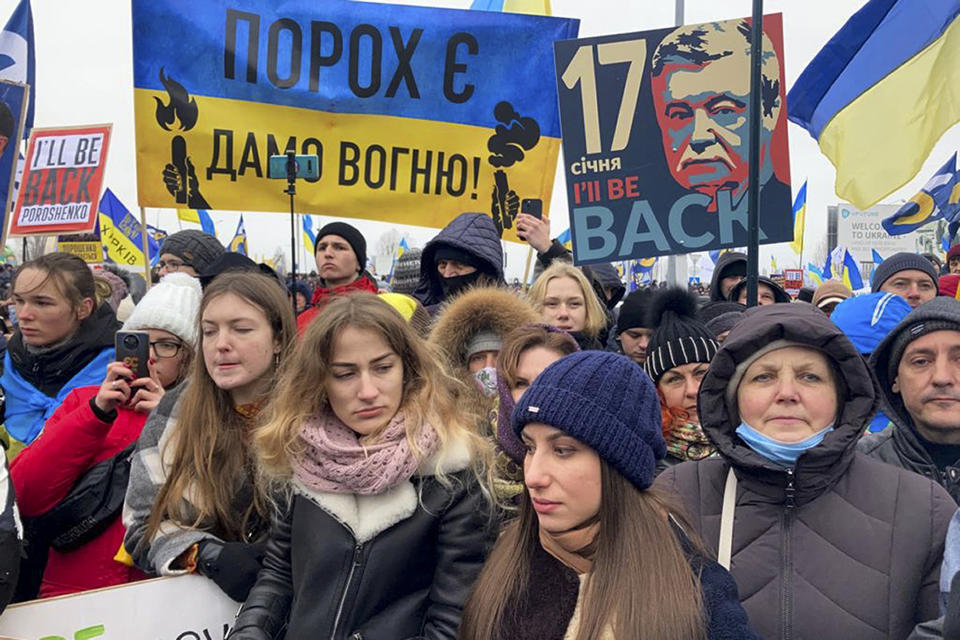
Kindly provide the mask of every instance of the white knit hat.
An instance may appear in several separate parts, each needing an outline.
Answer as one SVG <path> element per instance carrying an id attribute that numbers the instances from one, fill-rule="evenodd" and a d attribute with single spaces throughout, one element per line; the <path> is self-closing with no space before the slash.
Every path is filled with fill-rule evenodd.
<path id="1" fill-rule="evenodd" d="M 123 326 L 123 330 L 128 331 L 159 329 L 170 332 L 191 346 L 195 346 L 197 341 L 197 316 L 199 311 L 202 293 L 199 280 L 184 273 L 175 272 L 166 275 L 161 282 L 150 289 L 136 306 Z"/>

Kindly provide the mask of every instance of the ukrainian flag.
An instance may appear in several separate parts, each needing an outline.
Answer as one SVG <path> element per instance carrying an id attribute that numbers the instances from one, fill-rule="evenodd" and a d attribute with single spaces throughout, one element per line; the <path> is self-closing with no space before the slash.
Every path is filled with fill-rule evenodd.
<path id="1" fill-rule="evenodd" d="M 807 271 L 810 277 L 811 281 L 818 285 L 823 283 L 824 279 L 822 274 L 817 266 L 812 263 L 808 263 Z"/>
<path id="2" fill-rule="evenodd" d="M 241 214 L 237 229 L 228 247 L 229 251 L 241 254 L 245 256 L 248 255 L 247 233 L 246 235 L 242 213 Z"/>
<path id="3" fill-rule="evenodd" d="M 859 267 L 851 254 L 845 248 L 844 253 L 842 272 L 842 282 L 852 291 L 856 291 L 863 288 L 864 284 L 862 278 Z"/>
<path id="4" fill-rule="evenodd" d="M 209 214 L 206 210 L 178 209 L 178 218 L 182 221 L 191 222 L 200 225 L 204 232 L 216 237 L 216 233 L 215 226 Z"/>
<path id="5" fill-rule="evenodd" d="M 803 245 L 805 225 L 805 213 L 807 193 L 807 181 L 805 181 L 798 193 L 793 206 L 794 226 L 794 238 L 791 244 L 792 250 L 800 256 L 803 252 Z"/>
<path id="6" fill-rule="evenodd" d="M 874 263 L 874 264 L 879 265 L 883 262 L 883 259 L 881 255 L 874 249 L 872 249 L 872 259 Z"/>
<path id="7" fill-rule="evenodd" d="M 304 246 L 311 256 L 316 253 L 315 248 L 316 239 L 311 215 L 307 214 L 302 216 L 302 222 Z"/>
<path id="8" fill-rule="evenodd" d="M 558 243 L 559 243 L 567 249 L 572 251 L 572 245 L 571 232 L 569 228 L 561 233 L 556 239 Z"/>
<path id="9" fill-rule="evenodd" d="M 550 0 L 474 0 L 470 8 L 472 10 L 497 11 L 536 15 L 552 15 Z"/>
<path id="10" fill-rule="evenodd" d="M 400 243 L 399 241 L 396 257 L 398 259 L 407 251 L 409 250 L 409 246 L 405 238 L 401 238 Z"/>
<path id="11" fill-rule="evenodd" d="M 870 0 L 837 32 L 803 72 L 788 94 L 789 118 L 810 132 L 837 170 L 835 192 L 861 209 L 869 208 L 913 178 L 942 134 L 960 119 L 960 0 Z"/>
<path id="12" fill-rule="evenodd" d="M 957 204 L 950 204 L 952 193 L 957 181 L 956 166 L 957 152 L 931 177 L 920 191 L 912 197 L 891 216 L 882 221 L 883 228 L 891 235 L 900 235 L 913 231 L 930 222 L 943 218 L 951 219 Z"/>

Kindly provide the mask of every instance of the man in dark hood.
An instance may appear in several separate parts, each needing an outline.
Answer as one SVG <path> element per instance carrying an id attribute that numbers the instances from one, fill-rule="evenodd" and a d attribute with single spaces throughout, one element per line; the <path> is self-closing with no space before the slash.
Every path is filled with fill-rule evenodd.
<path id="1" fill-rule="evenodd" d="M 503 251 L 498 232 L 491 217 L 482 213 L 463 213 L 453 220 L 425 245 L 421 256 L 419 285 L 413 295 L 432 313 L 442 302 L 472 286 L 480 284 L 505 286 L 503 271 Z"/>
<path id="2" fill-rule="evenodd" d="M 714 269 L 710 287 L 710 301 L 717 301 L 728 300 L 731 289 L 738 283 L 746 277 L 747 255 L 737 252 L 726 252 L 719 256 Z"/>
<path id="3" fill-rule="evenodd" d="M 909 313 L 879 345 L 869 360 L 882 390 L 884 410 L 893 424 L 882 432 L 865 436 L 858 444 L 858 449 L 867 455 L 928 477 L 946 488 L 955 501 L 960 499 L 960 300 L 938 297 Z"/>

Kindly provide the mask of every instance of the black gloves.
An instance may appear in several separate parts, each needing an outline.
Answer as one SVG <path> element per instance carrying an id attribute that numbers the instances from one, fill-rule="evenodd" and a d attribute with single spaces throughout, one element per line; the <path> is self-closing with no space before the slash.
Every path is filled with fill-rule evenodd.
<path id="1" fill-rule="evenodd" d="M 215 582 L 223 592 L 237 602 L 245 601 L 258 576 L 265 549 L 265 543 L 250 544 L 238 542 L 221 542 L 210 540 L 200 541 L 198 548 L 197 565 L 198 571 Z"/>

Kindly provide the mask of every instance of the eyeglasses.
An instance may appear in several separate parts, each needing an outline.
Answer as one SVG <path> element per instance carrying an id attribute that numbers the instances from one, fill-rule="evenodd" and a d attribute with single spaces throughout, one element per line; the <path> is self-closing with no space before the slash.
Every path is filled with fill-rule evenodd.
<path id="1" fill-rule="evenodd" d="M 156 341 L 149 344 L 158 358 L 169 358 L 176 357 L 184 345 L 180 342 L 170 341 Z"/>
<path id="2" fill-rule="evenodd" d="M 165 269 L 171 272 L 175 272 L 187 265 L 185 263 L 177 261 L 171 261 L 167 262 L 162 260 L 157 263 L 158 268 L 161 270 Z"/>

